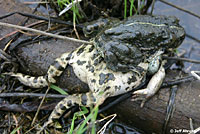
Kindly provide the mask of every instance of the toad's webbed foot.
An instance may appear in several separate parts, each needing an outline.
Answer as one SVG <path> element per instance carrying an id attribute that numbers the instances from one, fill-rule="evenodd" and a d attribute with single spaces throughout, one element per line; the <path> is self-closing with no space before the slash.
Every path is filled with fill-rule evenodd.
<path id="1" fill-rule="evenodd" d="M 133 91 L 132 101 L 142 100 L 141 107 L 143 107 L 145 102 L 155 94 L 159 89 L 165 77 L 165 70 L 163 66 L 165 63 L 165 61 L 163 61 L 163 62 L 159 69 L 157 73 L 154 74 L 150 81 L 145 89 L 138 90 L 134 92 Z"/>

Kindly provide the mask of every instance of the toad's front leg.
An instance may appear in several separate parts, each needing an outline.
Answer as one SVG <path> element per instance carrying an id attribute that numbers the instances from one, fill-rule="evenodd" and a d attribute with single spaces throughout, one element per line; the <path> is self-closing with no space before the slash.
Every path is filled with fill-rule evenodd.
<path id="1" fill-rule="evenodd" d="M 134 92 L 133 91 L 133 96 L 131 97 L 133 97 L 132 101 L 142 100 L 141 107 L 143 107 L 145 102 L 155 94 L 159 89 L 165 77 L 165 71 L 164 67 L 163 67 L 166 62 L 167 61 L 163 61 L 157 73 L 155 73 L 149 82 L 146 88 L 144 89 L 138 90 Z"/>

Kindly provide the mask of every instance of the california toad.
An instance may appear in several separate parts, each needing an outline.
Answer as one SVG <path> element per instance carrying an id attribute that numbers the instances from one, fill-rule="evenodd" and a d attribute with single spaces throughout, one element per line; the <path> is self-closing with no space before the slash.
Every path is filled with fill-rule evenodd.
<path id="1" fill-rule="evenodd" d="M 171 50 L 173 50 L 180 45 L 184 38 L 184 29 L 178 24 L 178 20 L 174 17 L 158 16 L 136 16 L 128 18 L 128 20 L 120 22 L 111 28 L 106 30 L 94 39 L 94 45 L 88 45 L 84 44 L 70 53 L 65 53 L 60 57 L 56 59 L 54 64 L 50 66 L 46 76 L 34 77 L 28 76 L 18 73 L 17 74 L 9 73 L 11 75 L 16 77 L 24 84 L 31 87 L 38 88 L 48 86 L 48 83 L 56 83 L 54 77 L 59 76 L 68 65 L 72 66 L 75 73 L 80 80 L 88 84 L 90 91 L 87 93 L 70 95 L 57 104 L 57 105 L 50 116 L 48 120 L 44 125 L 43 128 L 54 121 L 52 119 L 57 119 L 62 115 L 65 110 L 70 108 L 76 104 L 87 106 L 93 105 L 97 103 L 102 104 L 105 99 L 109 97 L 125 93 L 139 86 L 145 80 L 147 73 L 154 74 L 149 83 L 146 89 L 135 91 L 134 94 L 134 100 L 143 100 L 143 104 L 148 97 L 152 97 L 159 88 L 165 76 L 165 71 L 163 67 L 164 61 L 161 63 L 161 57 L 164 52 Z"/>

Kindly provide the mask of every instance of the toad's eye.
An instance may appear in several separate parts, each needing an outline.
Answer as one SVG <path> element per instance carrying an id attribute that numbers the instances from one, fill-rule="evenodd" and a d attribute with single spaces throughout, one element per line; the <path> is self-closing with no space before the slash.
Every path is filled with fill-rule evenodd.
<path id="1" fill-rule="evenodd" d="M 94 30 L 94 26 L 88 25 L 90 26 L 85 27 L 85 31 L 84 29 L 85 34 L 91 34 Z"/>
<path id="2" fill-rule="evenodd" d="M 83 28 L 83 31 L 86 37 L 91 37 L 91 38 L 96 36 L 100 29 L 100 25 L 96 24 L 92 24 L 94 25 L 89 25 Z"/>
<path id="3" fill-rule="evenodd" d="M 94 27 L 92 26 L 87 26 L 83 28 L 83 30 L 85 37 L 90 37 L 91 35 L 91 33 L 92 35 L 94 31 Z"/>
<path id="4" fill-rule="evenodd" d="M 89 27 L 85 27 L 87 28 L 85 29 L 88 34 L 93 32 L 94 28 L 94 27 L 87 26 Z"/>

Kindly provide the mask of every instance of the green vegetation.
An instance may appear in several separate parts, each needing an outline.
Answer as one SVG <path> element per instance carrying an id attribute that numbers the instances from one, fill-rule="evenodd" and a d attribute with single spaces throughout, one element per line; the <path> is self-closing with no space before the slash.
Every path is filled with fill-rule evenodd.
<path id="1" fill-rule="evenodd" d="M 134 0 L 131 0 L 130 12 L 130 16 L 134 15 L 133 14 L 133 8 L 136 15 L 137 14 L 137 10 L 134 5 Z"/>
<path id="2" fill-rule="evenodd" d="M 96 134 L 96 129 L 95 122 L 97 117 L 98 111 L 98 105 L 96 105 L 93 109 L 91 106 L 90 110 L 91 108 L 90 112 L 91 111 L 90 113 L 80 125 L 78 129 L 76 130 L 76 134 L 83 134 L 88 128 L 87 124 L 90 120 L 90 124 L 92 124 L 91 134 L 92 132 L 92 134 Z M 82 106 L 81 109 L 83 111 L 81 111 L 74 113 L 73 118 L 71 123 L 71 127 L 69 132 L 67 133 L 71 134 L 75 131 L 74 128 L 75 119 L 76 120 L 82 118 L 80 117 L 84 118 L 85 116 L 89 111 L 87 108 Z M 62 89 L 55 85 L 51 84 L 50 87 L 58 92 L 63 95 L 67 95 L 69 93 L 67 93 Z"/>
<path id="3" fill-rule="evenodd" d="M 16 128 L 9 134 L 16 134 L 19 129 L 20 131 L 21 127 L 21 126 Z"/>
<path id="4" fill-rule="evenodd" d="M 76 21 L 76 16 L 78 16 L 78 18 L 82 18 L 82 17 L 79 13 L 78 5 L 73 3 L 75 1 L 72 1 L 72 6 L 69 10 L 73 11 L 73 21 Z M 62 11 L 66 6 L 67 5 L 71 3 L 69 0 L 57 0 L 58 6 L 59 6 Z M 64 14 L 67 16 L 69 16 L 69 14 L 67 13 Z"/>
<path id="5" fill-rule="evenodd" d="M 62 89 L 55 85 L 51 84 L 50 87 L 51 88 L 55 90 L 61 94 L 63 95 L 67 95 L 69 94 Z"/>
<path id="6" fill-rule="evenodd" d="M 127 13 L 127 0 L 124 0 L 124 19 L 126 19 Z"/>
<path id="7" fill-rule="evenodd" d="M 75 120 L 82 116 L 83 116 L 82 119 L 84 116 L 84 115 L 88 113 L 90 111 L 87 108 L 82 106 L 81 109 L 83 110 L 75 113 L 74 114 L 72 121 L 70 130 L 69 134 L 71 134 L 75 131 L 77 131 L 74 133 L 79 134 L 83 134 L 88 128 L 88 127 L 87 123 L 92 124 L 91 127 L 92 125 L 91 132 L 92 134 L 96 134 L 96 129 L 95 122 L 97 117 L 98 111 L 98 105 L 97 105 L 93 108 L 91 108 L 90 113 L 85 119 L 78 127 L 76 130 L 74 130 L 74 124 Z"/>
<path id="8" fill-rule="evenodd" d="M 139 3 L 140 7 L 139 5 L 138 9 L 136 8 L 134 4 L 135 0 L 129 0 L 130 4 L 130 10 L 129 15 L 132 16 L 134 11 L 134 14 L 138 14 L 138 11 L 144 8 L 145 2 L 145 0 L 143 0 Z M 124 20 L 127 16 L 127 0 L 124 0 Z"/>

